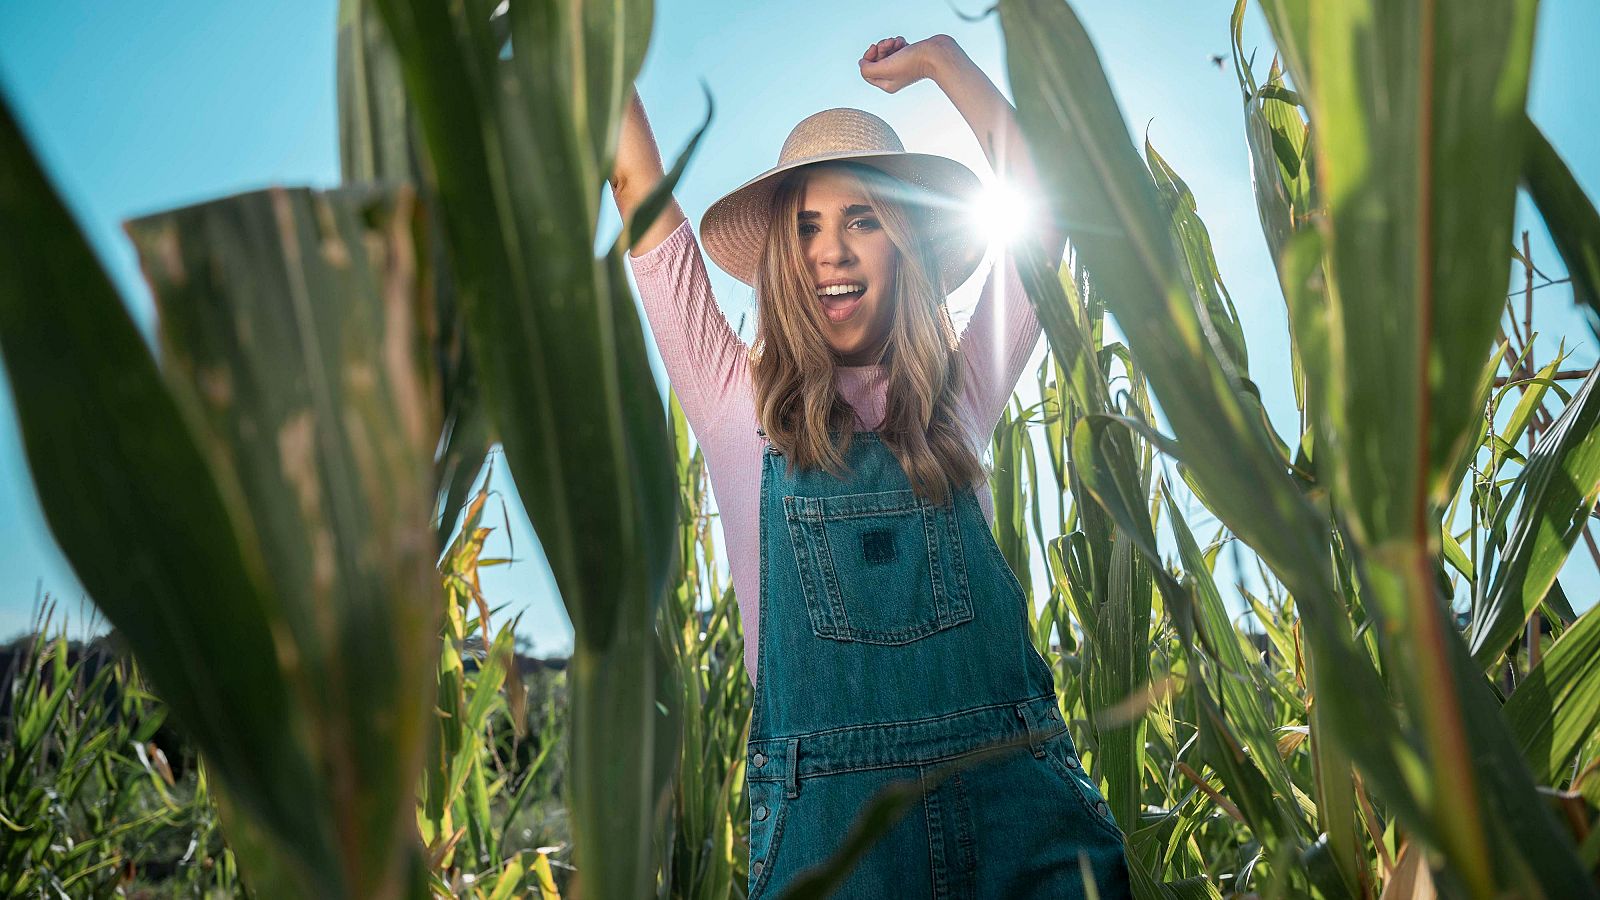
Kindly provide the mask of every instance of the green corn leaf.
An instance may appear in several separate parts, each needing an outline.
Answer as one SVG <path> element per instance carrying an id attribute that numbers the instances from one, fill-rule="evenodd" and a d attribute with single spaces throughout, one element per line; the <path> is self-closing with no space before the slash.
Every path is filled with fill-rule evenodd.
<path id="1" fill-rule="evenodd" d="M 1472 737 L 1473 758 L 1482 761 L 1476 772 L 1489 825 L 1502 860 L 1513 849 L 1516 857 L 1505 861 L 1506 868 L 1495 873 L 1507 884 L 1529 885 L 1536 882 L 1539 890 L 1551 897 L 1595 897 L 1600 895 L 1579 855 L 1571 833 L 1541 796 L 1528 764 L 1528 755 L 1500 703 L 1462 640 L 1447 642 L 1451 676 L 1463 696 L 1464 728 Z M 1454 864 L 1454 874 L 1462 869 Z"/>
<path id="2" fill-rule="evenodd" d="M 1474 612 L 1469 641 L 1473 655 L 1482 667 L 1492 666 L 1542 602 L 1600 498 L 1600 392 L 1595 389 L 1600 369 L 1592 370 L 1566 408 L 1540 440 L 1511 491 L 1521 499 L 1516 519 L 1481 604 Z"/>
<path id="3" fill-rule="evenodd" d="M 1279 656 L 1286 660 L 1294 660 L 1297 655 L 1294 638 L 1284 626 L 1279 617 L 1252 593 L 1246 590 L 1240 591 L 1250 606 Z"/>
<path id="4" fill-rule="evenodd" d="M 1457 491 L 1471 491 L 1471 484 L 1465 481 L 1468 470 L 1475 459 L 1488 431 L 1488 422 L 1475 418 L 1472 422 L 1468 438 L 1461 442 L 1459 452 L 1446 477 L 1446 483 L 1458 485 Z M 1479 375 L 1473 402 L 1473 409 L 1483 410 L 1489 402 L 1494 390 L 1494 381 L 1509 344 L 1509 338 L 1500 343 L 1485 363 Z M 1525 353 L 1532 350 L 1531 342 L 1525 349 Z"/>
<path id="5" fill-rule="evenodd" d="M 1341 477 L 1334 482 L 1361 540 L 1373 546 L 1416 531 L 1428 509 L 1419 496 L 1438 502 L 1456 486 L 1441 484 L 1471 418 L 1477 414 L 1469 391 L 1489 349 L 1504 300 L 1510 258 L 1499 250 L 1510 242 L 1515 187 L 1521 168 L 1521 125 L 1531 52 L 1534 2 L 1447 4 L 1353 2 L 1310 5 L 1309 96 L 1320 191 L 1326 199 L 1331 316 L 1338 344 L 1348 349 L 1334 364 L 1329 428 L 1341 441 L 1323 452 L 1335 454 Z M 1416 424 L 1400 432 L 1394 422 Z"/>
<path id="6" fill-rule="evenodd" d="M 1267 711 L 1263 705 L 1267 693 L 1258 676 L 1256 664 L 1248 658 L 1239 633 L 1235 630 L 1218 588 L 1194 538 L 1168 490 L 1161 490 L 1184 568 L 1193 586 L 1196 633 L 1204 647 L 1216 660 L 1218 669 L 1215 690 L 1228 713 L 1229 727 L 1237 732 L 1271 790 L 1279 799 L 1293 796 L 1292 777 L 1278 753 Z"/>
<path id="7" fill-rule="evenodd" d="M 1276 45 L 1284 60 L 1284 66 L 1301 95 L 1309 93 L 1315 86 L 1310 77 L 1308 60 L 1311 49 L 1311 24 L 1310 14 L 1312 3 L 1308 0 L 1262 0 L 1262 8 L 1269 25 Z M 1235 16 L 1242 19 L 1244 3 L 1240 2 L 1235 11 Z"/>
<path id="8" fill-rule="evenodd" d="M 654 621 L 678 556 L 677 503 L 670 435 L 654 383 L 619 244 L 599 261 L 592 257 L 601 191 L 611 166 L 623 106 L 645 52 L 652 12 L 650 0 L 513 0 L 499 18 L 488 0 L 445 6 L 423 0 L 376 0 L 389 29 L 432 165 L 428 190 L 439 199 L 468 328 L 469 343 L 484 401 L 574 627 L 570 802 L 579 881 L 586 897 L 637 897 L 653 892 L 652 817 L 665 789 L 656 755 L 657 685 Z"/>
<path id="9" fill-rule="evenodd" d="M 1449 790 L 1422 789 L 1444 851 L 1469 891 L 1486 893 L 1531 867 L 1549 889 L 1572 884 L 1576 868 L 1552 822 L 1533 807 L 1525 771 L 1514 760 L 1488 764 L 1478 747 L 1510 743 L 1490 697 L 1461 661 L 1466 653 L 1437 595 L 1431 543 L 1439 532 L 1435 515 L 1455 486 L 1447 483 L 1479 413 L 1471 390 L 1501 313 L 1510 257 L 1497 250 L 1509 243 L 1516 176 L 1521 172 L 1521 131 L 1531 49 L 1534 3 L 1506 4 L 1310 4 L 1305 77 L 1296 79 L 1309 100 L 1320 189 L 1328 201 L 1324 248 L 1333 343 L 1326 420 L 1319 439 L 1319 465 L 1332 465 L 1335 501 L 1350 514 L 1350 536 L 1368 553 L 1362 605 L 1388 622 L 1374 635 L 1416 720 L 1434 779 Z M 1520 824 L 1512 839 L 1498 833 L 1507 816 Z"/>
<path id="10" fill-rule="evenodd" d="M 1522 180 L 1548 227 L 1552 238 L 1569 271 L 1576 301 L 1587 310 L 1592 331 L 1600 335 L 1600 214 L 1557 152 L 1542 132 L 1530 119 L 1524 118 L 1520 124 L 1525 144 L 1525 159 Z"/>
<path id="11" fill-rule="evenodd" d="M 1314 763 L 1317 824 L 1326 838 L 1323 842 L 1332 871 L 1324 871 L 1324 867 L 1311 867 L 1312 878 L 1330 895 L 1343 894 L 1350 897 L 1371 896 L 1372 876 L 1365 856 L 1364 839 L 1358 828 L 1353 772 L 1348 754 L 1343 751 L 1336 739 L 1330 739 L 1331 725 L 1325 721 L 1320 705 L 1313 704 L 1309 712 L 1309 738 Z"/>
<path id="12" fill-rule="evenodd" d="M 1197 726 L 1202 756 L 1218 774 L 1245 820 L 1263 845 L 1280 855 L 1299 854 L 1302 845 L 1297 836 L 1300 830 L 1289 805 L 1277 799 L 1253 758 L 1235 738 L 1224 715 L 1203 685 L 1196 687 L 1195 698 L 1199 719 Z"/>
<path id="13" fill-rule="evenodd" d="M 430 547 L 414 539 L 426 526 L 426 508 L 407 502 L 427 489 L 425 460 L 409 439 L 431 448 L 425 374 L 409 368 L 410 282 L 403 264 L 388 271 L 390 293 L 379 294 L 379 267 L 367 267 L 369 244 L 386 260 L 411 249 L 410 218 L 382 196 L 323 200 L 322 218 L 295 214 L 296 195 L 273 191 L 197 208 L 246 219 L 255 204 L 250 257 L 236 243 L 237 263 L 290 280 L 295 291 L 238 283 L 257 304 L 240 309 L 186 237 L 173 231 L 162 242 L 162 272 L 190 280 L 192 343 L 171 340 L 184 327 L 164 320 L 162 342 L 173 359 L 160 372 L 100 265 L 35 162 L 7 109 L 0 120 L 0 215 L 20 228 L 0 260 L 0 340 L 34 477 L 48 521 L 82 582 L 128 643 L 215 775 L 227 831 L 250 877 L 261 889 L 303 893 L 317 886 L 351 896 L 395 896 L 418 886 L 414 840 L 407 834 L 425 710 L 426 655 L 433 590 Z M 338 334 L 338 316 L 375 314 L 335 375 L 356 374 L 347 421 L 322 431 L 261 371 L 256 382 L 210 362 L 202 322 L 247 350 L 229 357 L 240 365 L 303 351 L 293 341 L 268 349 L 267 342 L 306 334 L 250 328 L 315 307 Z M 248 434 L 288 483 L 259 507 L 231 442 Z M 347 446 L 343 424 L 364 432 L 363 450 L 388 457 L 367 457 L 329 494 L 317 471 Z M 346 253 L 338 302 L 312 303 L 325 286 L 322 253 Z M 346 503 L 376 480 L 383 502 L 350 518 Z M 292 545 L 305 548 L 304 565 L 278 569 Z M 384 363 L 358 352 L 381 347 L 396 351 Z M 225 236 L 211 248 L 216 259 L 230 257 Z M 320 598 L 316 620 L 301 614 Z"/>
<path id="14" fill-rule="evenodd" d="M 1090 42 L 1068 6 L 1036 0 L 1015 0 L 1000 6 L 1021 121 L 1032 145 L 1056 148 L 1044 168 L 1072 240 L 1120 320 L 1181 443 L 1186 475 L 1196 478 L 1207 505 L 1266 559 L 1296 597 L 1321 677 L 1338 679 L 1314 693 L 1328 707 L 1334 733 L 1392 809 L 1414 829 L 1433 839 L 1435 827 L 1451 834 L 1454 858 L 1481 877 L 1484 867 L 1472 858 L 1474 821 L 1451 815 L 1431 816 L 1417 800 L 1434 801 L 1428 781 L 1404 773 L 1421 773 L 1414 744 L 1387 704 L 1353 703 L 1350 698 L 1383 695 L 1374 670 L 1351 645 L 1344 602 L 1328 581 L 1326 527 L 1274 461 L 1274 454 L 1203 339 L 1181 285 L 1150 186 L 1136 170 L 1123 122 Z M 1456 781 L 1467 761 L 1459 742 L 1451 743 L 1449 722 L 1462 714 L 1458 707 L 1420 698 L 1410 707 L 1429 717 L 1430 754 L 1447 760 Z M 1380 509 L 1392 500 L 1362 495 L 1358 501 L 1376 504 L 1360 513 L 1371 522 L 1386 522 L 1411 508 Z M 1465 354 L 1476 319 L 1449 334 L 1450 365 Z M 1418 663 L 1435 669 L 1451 664 L 1448 634 L 1442 647 L 1424 647 Z M 1319 462 L 1329 455 L 1326 438 L 1343 435 L 1344 416 L 1328 413 L 1331 426 L 1318 433 Z M 1511 48 L 1513 74 L 1526 29 L 1499 28 L 1495 36 Z M 1418 606 L 1419 634 L 1438 635 L 1441 617 Z M 1362 594 L 1372 600 L 1395 597 L 1403 582 L 1388 581 Z M 1310 94 L 1345 102 L 1351 91 L 1322 91 Z M 1523 839 L 1517 849 L 1536 856 L 1535 840 Z M 1449 675 L 1445 682 L 1470 693 L 1472 687 Z M 1413 687 L 1440 682 L 1417 679 L 1401 682 Z M 1462 394 L 1459 409 L 1469 413 L 1470 395 Z M 1384 473 L 1381 479 L 1391 484 L 1405 473 Z M 1476 375 L 1483 358 L 1475 354 L 1470 370 Z M 1322 143 L 1319 155 L 1342 154 Z M 1319 43 L 1336 41 L 1312 29 Z M 1474 721 L 1493 729 L 1473 708 Z M 1489 348 L 1487 336 L 1471 353 Z M 1425 486 L 1417 468 L 1416 488 Z M 1465 227 L 1456 217 L 1449 227 Z"/>
<path id="15" fill-rule="evenodd" d="M 197 435 L 223 485 L 239 499 L 269 571 L 275 600 L 273 630 L 293 664 L 283 666 L 311 729 L 307 757 L 321 761 L 323 784 L 304 797 L 340 833 L 361 841 L 362 852 L 340 854 L 350 882 L 375 885 L 398 876 L 397 861 L 413 849 L 410 836 L 395 826 L 414 820 L 412 789 L 421 766 L 440 596 L 430 515 L 435 495 L 431 456 L 439 438 L 441 407 L 431 352 L 436 319 L 416 262 L 428 254 L 430 232 L 412 191 L 359 188 L 317 194 L 303 189 L 256 192 L 131 221 L 126 225 L 155 296 L 165 376 L 173 393 L 199 427 Z"/>
<path id="16" fill-rule="evenodd" d="M 1197 203 L 1188 186 L 1157 152 L 1147 137 L 1144 147 L 1147 163 L 1171 219 L 1184 264 L 1179 268 L 1186 277 L 1190 292 L 1197 297 L 1196 308 L 1201 325 L 1217 356 L 1229 366 L 1231 379 L 1243 380 L 1248 378 L 1248 356 L 1243 331 L 1235 307 L 1220 276 L 1208 232 L 1197 214 Z"/>
<path id="17" fill-rule="evenodd" d="M 337 30 L 337 84 L 341 173 L 343 182 L 396 181 L 421 182 L 422 155 L 426 151 L 415 138 L 414 116 L 407 100 L 397 56 L 371 0 L 339 0 Z"/>
<path id="18" fill-rule="evenodd" d="M 1447 526 L 1441 526 L 1441 543 L 1443 557 L 1449 564 L 1470 581 L 1476 579 L 1471 560 L 1455 537 L 1451 535 Z"/>
<path id="19" fill-rule="evenodd" d="M 1250 64 L 1251 57 L 1247 57 L 1242 45 L 1243 22 L 1248 0 L 1237 0 L 1230 15 L 1229 31 L 1230 35 L 1230 47 L 1236 75 L 1242 92 L 1247 96 L 1256 93 L 1257 85 Z"/>
<path id="20" fill-rule="evenodd" d="M 1150 558 L 1136 549 L 1126 532 L 1119 531 L 1113 543 L 1107 591 L 1098 613 L 1100 625 L 1091 648 L 1087 698 L 1096 733 L 1095 769 L 1107 784 L 1106 798 L 1117 822 L 1136 823 L 1139 819 L 1147 712 L 1141 708 L 1127 720 L 1110 720 L 1105 714 L 1114 708 L 1121 712 L 1128 700 L 1148 690 L 1150 659 L 1148 639 L 1152 588 Z"/>
<path id="21" fill-rule="evenodd" d="M 1022 588 L 1032 610 L 1032 581 L 1029 569 L 1029 549 L 1027 541 L 1025 501 L 1021 486 L 1024 461 L 1022 443 L 1027 440 L 1025 422 L 1014 408 L 1006 408 L 994 433 L 993 448 L 994 463 L 991 486 L 995 515 L 995 534 L 998 547 Z M 1020 407 L 1020 403 L 1014 401 L 1013 406 Z"/>
<path id="22" fill-rule="evenodd" d="M 1339 393 L 1330 408 L 1331 426 L 1341 437 L 1342 494 L 1364 541 L 1374 544 L 1416 531 L 1417 495 L 1438 499 L 1455 485 L 1433 484 L 1448 468 L 1474 410 L 1471 397 L 1458 389 L 1481 369 L 1502 306 L 1510 259 L 1499 250 L 1510 242 L 1510 218 L 1522 153 L 1522 110 L 1533 37 L 1533 2 L 1523 0 L 1472 10 L 1460 5 L 1420 6 L 1410 3 L 1345 3 L 1310 6 L 1310 109 L 1320 137 L 1314 147 L 1331 222 L 1331 319 L 1345 358 L 1331 360 L 1340 377 L 1330 383 Z M 1398 440 L 1393 421 L 1417 423 L 1407 440 Z M 1368 66 L 1381 67 L 1390 77 L 1368 78 Z"/>
<path id="23" fill-rule="evenodd" d="M 1125 127 L 1091 43 L 1068 6 L 1046 0 L 1008 0 L 1000 6 L 1021 121 L 1032 145 L 1060 148 L 1042 167 L 1066 221 L 1075 223 L 1072 240 L 1103 294 L 1107 293 L 1157 395 L 1185 396 L 1190 402 L 1162 405 L 1189 456 L 1228 463 L 1208 468 L 1219 482 L 1206 494 L 1225 521 L 1236 517 L 1247 526 L 1241 535 L 1254 546 L 1275 549 L 1274 558 L 1314 558 L 1323 553 L 1321 537 L 1298 494 L 1274 461 L 1275 455 L 1253 416 L 1244 410 L 1209 345 L 1180 278 L 1168 224 L 1149 174 L 1127 140 Z M 1058 298 L 1044 293 L 1036 302 L 1043 321 Z M 1046 286 L 1023 275 L 1030 288 Z"/>
<path id="24" fill-rule="evenodd" d="M 408 101 L 398 59 L 388 33 L 371 0 L 340 0 L 337 35 L 337 75 L 341 172 L 344 183 L 385 182 L 423 184 L 427 160 L 414 112 Z M 466 342 L 456 283 L 443 242 L 435 241 L 427 258 L 418 262 L 427 269 L 418 276 L 432 282 L 439 328 L 435 340 L 441 395 L 446 399 L 445 422 L 437 463 L 438 495 L 436 545 L 443 552 L 471 488 L 485 462 L 492 440 L 486 412 L 483 408 Z M 441 230 L 436 208 L 429 206 L 430 232 Z"/>
<path id="25" fill-rule="evenodd" d="M 1523 384 L 1522 395 L 1508 420 L 1505 428 L 1498 437 L 1508 445 L 1514 446 L 1526 432 L 1536 410 L 1541 409 L 1543 399 L 1549 388 L 1555 384 L 1553 378 L 1563 358 L 1559 355 L 1553 359 L 1533 378 Z"/>
<path id="26" fill-rule="evenodd" d="M 1297 405 L 1315 420 L 1318 416 L 1312 398 L 1321 396 L 1328 328 L 1319 250 L 1313 249 L 1309 255 L 1303 245 L 1295 244 L 1294 256 L 1288 253 L 1296 236 L 1311 229 L 1312 215 L 1321 206 L 1313 173 L 1314 160 L 1309 151 L 1310 129 L 1299 109 L 1299 96 L 1282 89 L 1282 74 L 1275 59 L 1266 84 L 1257 89 L 1247 69 L 1240 69 L 1241 88 L 1245 90 L 1246 135 L 1251 154 L 1257 209 L 1270 252 L 1274 258 L 1290 316 L 1291 361 Z M 1237 61 L 1243 54 L 1239 34 L 1245 3 L 1240 0 L 1234 11 L 1234 54 Z"/>
<path id="27" fill-rule="evenodd" d="M 1035 309 L 1051 350 L 1065 377 L 1059 388 L 1069 403 L 1077 406 L 1080 411 L 1109 411 L 1112 407 L 1110 393 L 1091 338 L 1079 318 L 1082 297 L 1075 284 L 1071 270 L 1064 265 L 1059 270 L 1049 267 L 1041 250 L 1030 242 L 1025 242 L 1016 249 L 1018 274 Z M 1063 442 L 1068 437 L 1063 430 Z"/>
<path id="28" fill-rule="evenodd" d="M 1089 549 L 1089 538 L 1083 531 L 1078 531 L 1059 537 L 1051 542 L 1053 571 L 1057 573 L 1057 582 L 1072 613 L 1088 634 L 1098 627 L 1098 615 L 1093 599 L 1094 571 Z"/>
<path id="29" fill-rule="evenodd" d="M 315 826 L 304 813 L 271 790 L 276 775 L 309 775 L 280 725 L 289 716 L 288 688 L 277 675 L 260 560 L 251 557 L 186 420 L 163 386 L 156 366 L 113 286 L 31 152 L 7 104 L 0 106 L 0 213 L 16 232 L 0 246 L 0 342 L 34 485 L 53 535 L 99 608 L 146 661 L 146 672 L 224 780 L 263 815 L 285 826 Z M 194 543 L 182 545 L 172 535 L 192 535 Z M 206 601 L 228 596 L 229 607 Z"/>
<path id="30" fill-rule="evenodd" d="M 511 900 L 518 896 L 518 892 L 525 870 L 519 853 L 507 860 L 498 877 L 494 883 L 488 900 Z"/>
<path id="31" fill-rule="evenodd" d="M 1503 709 L 1538 781 L 1558 787 L 1570 773 L 1568 766 L 1582 744 L 1600 728 L 1600 615 L 1593 609 L 1579 618 L 1517 686 Z"/>
<path id="32" fill-rule="evenodd" d="M 1561 624 L 1563 628 L 1571 626 L 1576 620 L 1577 616 L 1558 578 L 1552 584 L 1546 595 L 1543 609 L 1548 618 Z"/>
<path id="33" fill-rule="evenodd" d="M 1047 551 L 1045 540 L 1050 534 L 1045 529 L 1042 511 L 1042 497 L 1045 490 L 1039 470 L 1039 463 L 1031 429 L 1027 427 L 1032 419 L 1026 419 L 1019 430 L 1019 453 L 1025 465 L 1028 490 L 1026 505 L 1031 529 L 1035 539 L 1034 546 L 1042 558 Z M 1031 574 L 1026 592 L 1030 600 L 1029 609 L 1031 615 L 1033 594 Z M 1030 548 L 1025 553 L 1031 564 L 1034 549 Z M 1044 400 L 1038 406 L 1042 418 L 1044 414 Z M 1023 540 L 1026 545 L 1027 533 L 1024 527 Z"/>

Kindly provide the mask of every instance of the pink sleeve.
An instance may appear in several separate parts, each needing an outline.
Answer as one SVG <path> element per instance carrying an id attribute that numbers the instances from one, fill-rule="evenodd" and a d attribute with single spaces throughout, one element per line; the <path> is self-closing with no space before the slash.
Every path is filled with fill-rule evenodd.
<path id="1" fill-rule="evenodd" d="M 650 326 L 670 382 L 692 429 L 702 438 L 719 421 L 730 397 L 745 376 L 747 345 L 733 332 L 713 296 L 702 255 L 689 220 L 685 219 L 664 241 L 642 255 L 628 257 Z"/>
<path id="2" fill-rule="evenodd" d="M 1005 251 L 992 267 L 971 317 L 958 345 L 965 367 L 965 397 L 975 437 L 980 448 L 987 444 L 1037 343 L 1042 330 L 1032 305 L 1025 294 L 1016 268 L 1014 254 Z"/>

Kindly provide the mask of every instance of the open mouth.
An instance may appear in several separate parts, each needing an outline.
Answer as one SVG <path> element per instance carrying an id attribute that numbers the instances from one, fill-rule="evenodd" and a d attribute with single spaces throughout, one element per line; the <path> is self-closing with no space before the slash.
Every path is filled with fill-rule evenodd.
<path id="1" fill-rule="evenodd" d="M 840 323 L 851 317 L 859 306 L 865 290 L 865 286 L 857 283 L 831 286 L 818 289 L 818 298 L 823 304 L 825 313 L 831 323 Z"/>

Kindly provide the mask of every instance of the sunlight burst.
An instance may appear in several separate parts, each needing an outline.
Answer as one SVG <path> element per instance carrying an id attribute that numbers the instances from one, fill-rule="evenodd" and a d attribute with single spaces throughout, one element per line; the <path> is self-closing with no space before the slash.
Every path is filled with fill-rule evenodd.
<path id="1" fill-rule="evenodd" d="M 977 226 L 992 245 L 1007 245 L 1027 230 L 1032 220 L 1030 204 L 1019 192 L 1008 183 L 1003 181 L 989 182 L 973 204 L 972 215 Z"/>

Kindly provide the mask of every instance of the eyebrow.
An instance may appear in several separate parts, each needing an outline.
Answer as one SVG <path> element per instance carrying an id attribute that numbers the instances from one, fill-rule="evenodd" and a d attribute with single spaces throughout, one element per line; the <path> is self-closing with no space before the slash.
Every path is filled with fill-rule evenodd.
<path id="1" fill-rule="evenodd" d="M 861 213 L 870 213 L 873 211 L 871 205 L 861 204 L 851 204 L 841 208 L 842 213 L 845 217 Z M 820 218 L 821 214 L 817 211 L 813 210 L 803 210 L 798 213 L 798 219 L 803 220 L 815 219 Z"/>

